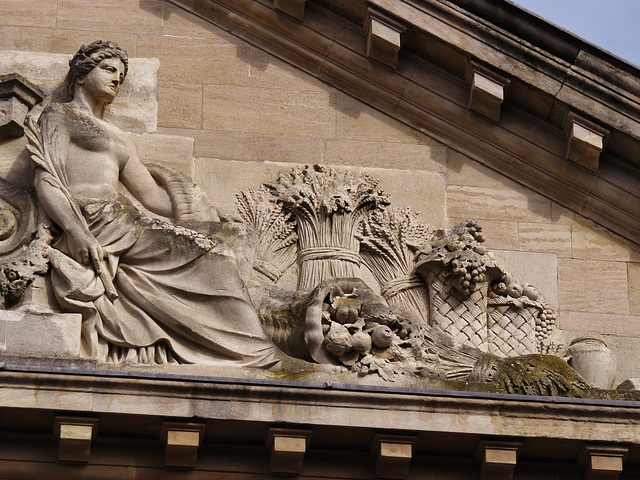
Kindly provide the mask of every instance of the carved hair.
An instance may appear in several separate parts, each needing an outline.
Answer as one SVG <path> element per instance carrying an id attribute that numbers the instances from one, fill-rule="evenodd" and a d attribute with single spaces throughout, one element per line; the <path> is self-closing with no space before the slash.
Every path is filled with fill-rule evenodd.
<path id="1" fill-rule="evenodd" d="M 71 99 L 74 94 L 74 90 L 78 79 L 92 71 L 102 60 L 110 58 L 117 58 L 121 60 L 124 66 L 124 74 L 126 78 L 128 70 L 128 57 L 126 52 L 114 42 L 98 40 L 87 46 L 83 45 L 69 62 L 70 69 L 67 75 L 66 80 L 67 93 Z"/>

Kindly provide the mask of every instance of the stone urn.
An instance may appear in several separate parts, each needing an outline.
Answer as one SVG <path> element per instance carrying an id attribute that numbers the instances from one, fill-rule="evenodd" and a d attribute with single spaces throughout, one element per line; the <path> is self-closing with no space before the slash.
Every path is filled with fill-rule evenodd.
<path id="1" fill-rule="evenodd" d="M 615 355 L 609 349 L 605 341 L 601 337 L 595 336 L 577 338 L 572 341 L 568 351 L 570 357 L 569 364 L 584 377 L 584 379 L 592 385 L 598 388 L 608 389 L 612 388 L 615 377 L 617 366 Z"/>

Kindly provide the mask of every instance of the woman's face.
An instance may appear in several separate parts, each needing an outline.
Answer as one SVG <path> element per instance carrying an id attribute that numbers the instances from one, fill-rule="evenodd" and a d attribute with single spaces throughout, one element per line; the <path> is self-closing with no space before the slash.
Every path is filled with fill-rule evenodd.
<path id="1" fill-rule="evenodd" d="M 98 99 L 107 102 L 111 101 L 118 94 L 120 86 L 124 79 L 125 66 L 119 58 L 108 58 L 103 60 L 94 68 L 76 83 Z"/>

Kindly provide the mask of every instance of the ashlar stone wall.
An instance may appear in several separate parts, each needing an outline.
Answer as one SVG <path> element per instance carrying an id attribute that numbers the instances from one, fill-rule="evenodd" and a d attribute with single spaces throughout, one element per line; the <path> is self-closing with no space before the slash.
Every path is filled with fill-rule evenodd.
<path id="1" fill-rule="evenodd" d="M 451 226 L 466 218 L 477 218 L 484 227 L 488 245 L 521 282 L 532 282 L 559 311 L 559 322 L 567 341 L 592 330 L 603 334 L 619 361 L 617 382 L 640 375 L 634 358 L 640 350 L 640 249 L 551 201 L 429 137 L 379 112 L 260 49 L 260 37 L 252 45 L 164 0 L 0 0 L 0 50 L 72 54 L 82 45 L 101 38 L 117 41 L 133 57 L 159 59 L 157 94 L 157 127 L 129 125 L 137 134 L 140 157 L 173 162 L 199 182 L 218 206 L 232 210 L 235 191 L 269 181 L 288 164 L 320 164 L 362 167 L 381 180 L 394 205 L 410 205 L 422 212 L 424 222 L 436 227 Z M 21 148 L 19 141 L 0 143 L 2 161 Z"/>

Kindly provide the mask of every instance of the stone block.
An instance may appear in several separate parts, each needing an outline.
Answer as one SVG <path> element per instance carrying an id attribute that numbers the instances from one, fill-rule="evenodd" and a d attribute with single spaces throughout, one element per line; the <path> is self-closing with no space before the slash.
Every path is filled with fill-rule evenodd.
<path id="1" fill-rule="evenodd" d="M 69 358 L 78 356 L 80 352 L 81 320 L 81 315 L 74 313 L 44 313 L 9 311 L 0 311 L 0 342 L 6 355 L 17 357 Z"/>
<path id="2" fill-rule="evenodd" d="M 181 37 L 210 38 L 218 38 L 224 34 L 220 28 L 186 10 L 190 10 L 193 8 L 194 0 L 188 0 L 181 2 L 173 0 L 170 2 L 165 2 L 163 10 L 163 35 Z"/>
<path id="3" fill-rule="evenodd" d="M 273 135 L 239 132 L 198 130 L 200 131 L 170 130 L 164 129 L 164 131 L 171 131 L 177 134 L 193 134 L 195 141 L 195 155 L 199 157 L 219 158 L 226 160 L 263 161 L 313 164 L 322 163 L 322 151 L 323 141 L 319 138 Z"/>
<path id="4" fill-rule="evenodd" d="M 113 32 L 109 31 L 82 30 L 68 29 L 54 29 L 56 30 L 27 27 L 23 27 L 20 46 L 20 50 L 24 50 L 36 52 L 58 53 L 72 55 L 76 53 L 80 45 L 89 44 L 96 39 L 109 39 L 113 37 Z M 137 57 L 137 37 L 132 34 L 117 34 L 117 43 L 121 47 L 132 57 Z"/>
<path id="5" fill-rule="evenodd" d="M 598 172 L 600 154 L 604 149 L 607 136 L 609 132 L 605 129 L 571 112 L 567 117 L 565 124 L 565 133 L 567 137 L 567 146 L 566 157 L 575 163 L 584 167 L 593 172 Z"/>
<path id="6" fill-rule="evenodd" d="M 5 26 L 0 26 L 0 49 L 5 50 L 15 50 L 20 48 L 21 42 L 21 27 Z"/>
<path id="7" fill-rule="evenodd" d="M 188 468 L 196 467 L 198 450 L 203 438 L 206 427 L 205 424 L 172 422 L 165 422 L 162 427 L 161 438 L 165 446 L 165 466 L 169 467 Z"/>
<path id="8" fill-rule="evenodd" d="M 628 333 L 617 335 L 603 335 L 610 350 L 615 354 L 617 361 L 617 368 L 616 377 L 614 382 L 614 386 L 619 384 L 627 379 L 634 378 L 640 378 L 640 366 L 637 360 L 637 352 L 640 351 L 640 336 Z M 634 322 L 636 326 L 640 324 L 640 318 L 636 317 Z M 635 330 L 639 329 L 635 326 Z"/>
<path id="9" fill-rule="evenodd" d="M 586 444 L 579 457 L 579 461 L 586 474 L 586 480 L 617 480 L 623 470 L 623 463 L 628 451 L 628 447 L 620 445 L 596 444 Z"/>
<path id="10" fill-rule="evenodd" d="M 640 315 L 640 263 L 629 263 L 627 266 L 628 271 L 629 293 L 630 309 L 630 313 L 636 315 Z"/>
<path id="11" fill-rule="evenodd" d="M 132 137 L 137 149 L 138 154 L 141 160 L 146 161 L 153 161 L 166 163 L 178 168 L 185 176 L 193 177 L 194 157 L 194 139 L 189 137 L 155 134 L 133 134 Z"/>
<path id="12" fill-rule="evenodd" d="M 422 143 L 433 143 L 433 140 L 422 133 L 366 105 L 360 101 L 344 94 L 337 94 L 336 134 L 338 139 L 351 140 L 365 140 L 379 142 Z"/>
<path id="13" fill-rule="evenodd" d="M 561 311 L 568 311 L 599 313 L 606 313 L 622 315 L 629 314 L 629 293 L 627 273 L 627 264 L 623 262 L 613 262 L 570 259 L 558 258 L 559 305 Z"/>
<path id="14" fill-rule="evenodd" d="M 58 455 L 58 461 L 63 462 L 86 463 L 90 462 L 91 452 L 91 443 L 97 432 L 98 419 L 86 418 L 64 417 L 56 417 L 55 424 L 55 432 L 58 437 L 59 444 Z"/>
<path id="15" fill-rule="evenodd" d="M 626 261 L 640 261 L 640 251 L 637 246 L 633 246 L 621 238 L 616 236 L 603 228 L 596 225 L 585 220 L 572 226 L 572 235 L 573 257 L 577 258 L 595 260 Z"/>
<path id="16" fill-rule="evenodd" d="M 467 186 L 454 186 L 447 186 L 447 208 L 449 217 L 462 218 L 475 218 L 479 220 L 487 219 L 492 220 L 526 222 L 535 223 L 548 221 L 551 209 L 551 201 L 527 189 L 515 190 L 506 187 L 501 189 Z"/>
<path id="17" fill-rule="evenodd" d="M 522 442 L 517 442 L 482 441 L 479 446 L 477 453 L 477 458 L 481 464 L 481 480 L 512 480 L 519 452 L 522 447 Z"/>
<path id="18" fill-rule="evenodd" d="M 446 162 L 447 148 L 443 145 L 410 144 L 404 143 L 392 143 L 364 141 L 328 140 L 325 143 L 324 154 L 322 163 L 329 164 L 384 168 L 394 165 L 401 169 L 414 170 L 422 170 L 434 172 L 446 172 Z"/>
<path id="19" fill-rule="evenodd" d="M 6 0 L 2 2 L 2 8 L 0 8 L 0 25 L 15 26 L 30 26 L 44 28 L 56 28 L 56 12 L 58 4 L 57 0 Z"/>
<path id="20" fill-rule="evenodd" d="M 501 106 L 505 99 L 506 95 L 506 91 L 510 83 L 508 79 L 471 61 L 467 73 L 467 80 L 469 84 L 469 98 L 468 105 L 471 110 L 498 123 L 500 116 Z"/>
<path id="21" fill-rule="evenodd" d="M 285 135 L 315 137 L 335 137 L 335 98 L 332 94 L 317 92 L 294 92 L 281 90 L 240 87 L 219 85 L 215 86 L 206 85 L 204 92 L 204 106 L 203 125 L 205 129 L 277 135 Z"/>
<path id="22" fill-rule="evenodd" d="M 510 251 L 500 251 L 496 250 L 494 253 L 496 260 L 509 272 L 513 275 L 515 282 L 533 284 L 547 301 L 554 307 L 558 307 L 558 284 L 557 269 L 558 269 L 556 256 L 551 254 Z"/>
<path id="23" fill-rule="evenodd" d="M 407 29 L 407 27 L 404 23 L 377 9 L 370 6 L 365 19 L 366 33 L 367 37 L 366 50 L 367 57 L 377 61 L 395 70 L 398 66 L 398 57 L 402 42 L 402 36 Z"/>
<path id="24" fill-rule="evenodd" d="M 276 10 L 286 14 L 300 21 L 304 21 L 305 6 L 306 0 L 275 0 L 274 7 Z"/>
<path id="25" fill-rule="evenodd" d="M 156 0 L 105 0 L 89 6 L 85 0 L 60 0 L 58 4 L 56 25 L 60 28 L 67 29 L 78 29 L 102 31 L 116 33 L 155 34 L 159 36 L 162 32 L 162 11 L 163 3 Z"/>
<path id="26" fill-rule="evenodd" d="M 471 186 L 498 189 L 508 188 L 521 189 L 517 184 L 498 172 L 494 171 L 461 153 L 453 149 L 449 149 L 447 161 L 448 165 L 448 185 Z"/>
<path id="27" fill-rule="evenodd" d="M 299 475 L 302 471 L 304 458 L 311 436 L 311 430 L 284 429 L 282 428 L 270 428 L 267 440 L 267 448 L 271 453 L 271 458 L 270 465 L 271 473 L 282 474 L 294 474 Z"/>
<path id="28" fill-rule="evenodd" d="M 200 129 L 202 118 L 202 104 L 203 86 L 198 84 L 170 83 L 161 82 L 158 86 L 158 126 L 165 127 L 183 128 Z"/>
<path id="29" fill-rule="evenodd" d="M 524 222 L 518 224 L 518 231 L 519 245 L 521 250 L 534 252 L 553 253 L 563 257 L 572 257 L 572 230 L 570 226 L 566 225 L 535 223 L 528 223 Z"/>
<path id="30" fill-rule="evenodd" d="M 376 435 L 374 438 L 372 448 L 373 453 L 376 457 L 376 473 L 378 478 L 401 479 L 405 479 L 408 477 L 410 464 L 413 454 L 413 448 L 417 439 L 411 436 L 391 435 Z"/>
<path id="31" fill-rule="evenodd" d="M 227 161 L 206 158 L 196 158 L 195 180 L 203 187 L 214 205 L 225 211 L 235 211 L 235 195 L 240 191 L 256 187 L 264 183 L 272 183 L 276 181 L 280 171 L 289 172 L 294 165 L 282 163 L 266 163 Z M 444 212 L 444 182 L 440 174 L 428 172 L 363 168 L 358 171 L 380 180 L 380 189 L 389 194 L 392 205 L 399 207 L 408 206 L 420 213 L 423 221 L 434 226 L 443 226 L 447 224 Z M 331 167 L 341 170 L 347 167 Z"/>
<path id="32" fill-rule="evenodd" d="M 560 321 L 562 329 L 593 331 L 603 334 L 620 335 L 640 335 L 640 316 L 636 315 L 609 313 L 596 313 L 581 311 L 562 311 Z"/>
<path id="33" fill-rule="evenodd" d="M 142 57 L 157 57 L 160 61 L 160 80 L 164 82 L 225 85 L 236 85 L 247 86 L 249 82 L 250 63 L 249 58 L 249 45 L 238 41 L 233 42 L 226 36 L 211 38 L 202 38 L 163 36 L 140 36 L 138 47 L 138 55 Z"/>
<path id="34" fill-rule="evenodd" d="M 272 55 L 252 46 L 250 54 L 251 73 L 250 76 L 250 85 L 253 87 L 274 88 L 287 90 L 324 92 L 335 93 L 335 89 L 314 77 L 301 70 L 286 63 Z"/>

